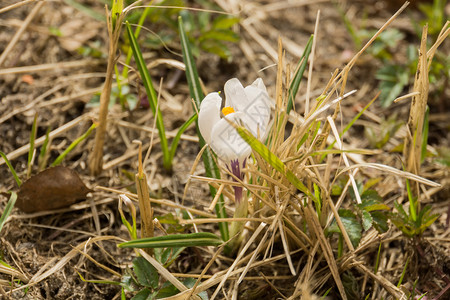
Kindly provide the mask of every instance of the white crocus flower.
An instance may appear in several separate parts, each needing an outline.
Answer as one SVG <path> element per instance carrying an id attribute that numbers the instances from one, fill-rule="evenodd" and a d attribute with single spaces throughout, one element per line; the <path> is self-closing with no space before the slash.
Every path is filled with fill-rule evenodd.
<path id="1" fill-rule="evenodd" d="M 244 88 L 238 79 L 234 78 L 227 81 L 224 86 L 225 100 L 225 106 L 222 105 L 223 101 L 219 93 L 211 93 L 206 96 L 201 103 L 198 119 L 198 123 L 201 134 L 205 140 L 220 159 L 224 161 L 231 172 L 240 179 L 244 178 L 241 170 L 245 167 L 246 160 L 251 153 L 251 148 L 242 138 L 235 129 L 229 122 L 230 121 L 245 127 L 256 137 L 262 140 L 266 138 L 269 130 L 270 112 L 270 101 L 265 85 L 260 77 L 250 85 Z"/>

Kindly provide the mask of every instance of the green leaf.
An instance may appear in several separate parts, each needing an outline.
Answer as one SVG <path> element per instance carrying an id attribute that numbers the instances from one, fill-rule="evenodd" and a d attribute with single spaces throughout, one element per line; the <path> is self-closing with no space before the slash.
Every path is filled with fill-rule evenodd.
<path id="1" fill-rule="evenodd" d="M 193 288 L 196 282 L 196 279 L 192 278 L 188 278 L 184 280 L 183 283 L 187 288 Z M 198 293 L 198 296 L 203 300 L 209 300 L 208 295 L 206 291 L 202 291 L 204 292 Z"/>
<path id="2" fill-rule="evenodd" d="M 6 154 L 1 151 L 0 150 L 0 155 L 4 160 L 9 169 L 13 176 L 19 188 L 21 186 L 22 182 L 19 178 L 15 170 L 8 159 Z"/>
<path id="3" fill-rule="evenodd" d="M 150 300 L 155 299 L 156 293 L 155 291 L 153 294 L 151 290 L 147 288 L 143 288 L 134 296 L 133 296 L 132 300 Z"/>
<path id="4" fill-rule="evenodd" d="M 204 41 L 209 39 L 222 41 L 235 42 L 239 41 L 239 36 L 235 33 L 233 31 L 227 30 L 211 30 L 209 31 L 204 33 L 199 37 L 199 41 L 200 43 Z"/>
<path id="5" fill-rule="evenodd" d="M 17 199 L 17 195 L 15 192 L 11 192 L 11 195 L 9 200 L 5 207 L 3 212 L 0 218 L 0 233 L 4 225 L 14 206 Z"/>
<path id="6" fill-rule="evenodd" d="M 160 144 L 163 155 L 163 165 L 165 169 L 170 170 L 172 167 L 172 162 L 170 159 L 170 154 L 168 146 L 167 137 L 166 139 L 165 129 L 161 112 L 158 106 L 158 102 L 157 95 L 152 82 L 150 75 L 143 58 L 142 53 L 129 23 L 126 22 L 128 37 L 130 41 L 130 45 L 144 85 L 146 90 L 150 106 L 156 119 L 156 126 L 158 130 L 160 139 Z"/>
<path id="7" fill-rule="evenodd" d="M 186 247 L 181 247 L 177 248 L 156 248 L 155 251 L 155 259 L 166 267 L 172 264 L 185 248 Z"/>
<path id="8" fill-rule="evenodd" d="M 240 136 L 250 145 L 252 149 L 256 152 L 268 163 L 276 170 L 283 174 L 296 188 L 312 199 L 316 202 L 319 201 L 306 187 L 291 170 L 288 169 L 284 163 L 261 142 L 250 133 L 246 128 L 232 124 L 236 129 Z"/>
<path id="9" fill-rule="evenodd" d="M 194 114 L 180 127 L 176 135 L 172 141 L 170 152 L 170 160 L 172 161 L 175 155 L 181 136 L 190 125 L 198 119 L 198 115 L 196 114 Z"/>
<path id="10" fill-rule="evenodd" d="M 27 169 L 27 177 L 29 178 L 31 174 L 31 167 L 34 151 L 34 145 L 36 137 L 37 129 L 37 123 L 38 113 L 35 113 L 34 119 L 33 121 L 32 128 L 30 136 L 30 145 L 28 154 Z"/>
<path id="11" fill-rule="evenodd" d="M 382 233 L 386 232 L 389 228 L 387 221 L 388 219 L 388 213 L 381 211 L 372 211 L 374 212 L 370 212 L 373 222 L 372 224 L 377 231 L 381 233 Z"/>
<path id="12" fill-rule="evenodd" d="M 383 107 L 389 106 L 400 94 L 403 90 L 405 86 L 409 84 L 409 71 L 404 66 L 394 65 L 387 65 L 378 71 L 375 76 L 377 79 L 381 81 L 379 85 L 381 92 L 380 100 Z"/>
<path id="13" fill-rule="evenodd" d="M 223 15 L 217 17 L 213 20 L 212 27 L 217 30 L 223 29 L 222 30 L 226 29 L 230 29 L 233 25 L 237 24 L 240 22 L 240 18 L 236 17 L 231 17 Z"/>
<path id="14" fill-rule="evenodd" d="M 362 211 L 362 224 L 364 231 L 366 231 L 372 227 L 373 219 L 370 213 L 366 211 Z"/>
<path id="15" fill-rule="evenodd" d="M 174 285 L 169 282 L 166 282 L 162 285 L 161 289 L 159 289 L 156 299 L 161 299 L 169 297 L 176 295 L 179 291 Z"/>
<path id="16" fill-rule="evenodd" d="M 95 123 L 90 126 L 90 127 L 85 133 L 70 144 L 68 148 L 59 155 L 51 165 L 51 167 L 53 167 L 59 165 L 62 161 L 79 143 L 87 138 L 98 125 L 98 124 Z"/>
<path id="17" fill-rule="evenodd" d="M 298 91 L 303 75 L 304 72 L 306 68 L 309 57 L 312 47 L 314 35 L 311 35 L 305 47 L 305 49 L 300 59 L 298 67 L 293 79 L 289 87 L 289 98 L 287 108 L 287 113 L 288 115 L 293 106 L 294 101 Z"/>
<path id="18" fill-rule="evenodd" d="M 121 248 L 150 248 L 173 247 L 183 247 L 206 246 L 217 246 L 223 243 L 221 239 L 212 233 L 202 232 L 203 233 L 180 234 L 174 235 L 170 235 L 155 237 L 139 239 L 119 244 L 118 246 Z"/>
<path id="19" fill-rule="evenodd" d="M 178 19 L 179 30 L 184 62 L 186 67 L 186 77 L 188 82 L 191 98 L 193 98 L 197 109 L 199 110 L 201 102 L 204 97 L 201 87 L 197 71 L 191 50 L 191 46 L 186 35 L 181 16 Z M 205 168 L 206 177 L 210 177 L 220 179 L 220 172 L 213 159 L 213 155 L 209 149 L 205 149 L 202 157 Z M 226 218 L 227 216 L 225 209 L 225 202 L 223 196 L 221 195 L 215 207 L 216 215 L 220 218 Z M 224 222 L 219 223 L 219 227 L 222 239 L 226 242 L 229 238 L 229 234 L 228 223 Z M 197 131 L 199 139 L 199 146 L 202 147 L 206 144 L 198 129 L 198 123 L 197 125 Z M 210 186 L 210 193 L 213 198 L 216 194 L 216 189 Z"/>
<path id="20" fill-rule="evenodd" d="M 116 24 L 118 17 L 122 14 L 123 10 L 123 0 L 113 0 L 112 8 L 111 11 L 112 25 L 113 31 L 116 27 Z"/>
<path id="21" fill-rule="evenodd" d="M 154 266 L 149 263 L 145 258 L 141 257 L 136 257 L 133 261 L 133 268 L 138 280 L 138 281 L 141 285 L 155 289 L 158 287 L 159 281 L 158 271 L 154 268 Z"/>
<path id="22" fill-rule="evenodd" d="M 358 221 L 356 215 L 350 210 L 344 209 L 340 209 L 338 212 L 341 220 L 346 231 L 352 243 L 355 248 L 357 247 L 361 238 L 362 227 Z M 335 220 L 334 220 L 332 224 L 328 227 L 328 232 L 342 233 L 341 232 Z"/>

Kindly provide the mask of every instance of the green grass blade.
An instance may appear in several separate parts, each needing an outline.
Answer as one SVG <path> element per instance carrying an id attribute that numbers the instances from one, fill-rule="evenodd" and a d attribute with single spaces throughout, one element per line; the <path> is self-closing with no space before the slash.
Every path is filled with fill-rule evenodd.
<path id="1" fill-rule="evenodd" d="M 398 289 L 401 285 L 403 280 L 406 273 L 407 267 L 408 267 L 409 259 L 410 258 L 408 258 L 405 264 L 405 266 L 402 272 L 401 276 L 397 285 L 397 287 Z"/>
<path id="2" fill-rule="evenodd" d="M 172 161 L 175 155 L 181 136 L 184 132 L 191 124 L 197 120 L 198 116 L 197 114 L 194 114 L 180 127 L 176 135 L 172 141 L 171 145 L 170 154 L 170 160 Z"/>
<path id="3" fill-rule="evenodd" d="M 167 140 L 165 132 L 165 129 L 161 112 L 157 104 L 157 95 L 152 82 L 150 75 L 143 58 L 142 53 L 136 39 L 134 34 L 128 21 L 127 20 L 126 24 L 128 36 L 130 40 L 130 43 L 137 66 L 145 87 L 150 106 L 156 119 L 156 126 L 159 133 L 161 149 L 163 154 L 163 165 L 165 169 L 170 170 L 172 167 L 172 162 L 170 159 L 170 154 Z"/>
<path id="4" fill-rule="evenodd" d="M 36 137 L 37 127 L 37 123 L 38 113 L 36 113 L 34 117 L 30 137 L 30 146 L 28 154 L 27 169 L 27 178 L 29 178 L 31 174 L 32 164 L 33 157 L 34 151 L 34 146 Z"/>
<path id="5" fill-rule="evenodd" d="M 180 234 L 170 235 L 155 237 L 139 239 L 119 244 L 118 247 L 123 248 L 163 248 L 167 247 L 174 248 L 183 247 L 206 246 L 218 246 L 224 242 L 217 236 L 211 233 L 203 232 L 202 233 Z"/>
<path id="6" fill-rule="evenodd" d="M 303 75 L 304 72 L 306 68 L 309 56 L 311 52 L 313 41 L 314 36 L 312 35 L 311 35 L 308 41 L 299 63 L 299 65 L 292 81 L 289 88 L 289 98 L 287 108 L 287 115 L 293 107 L 294 100 L 299 88 Z"/>
<path id="7" fill-rule="evenodd" d="M 0 233 L 4 225 L 14 206 L 17 199 L 17 195 L 15 192 L 11 192 L 11 195 L 9 200 L 5 207 L 5 208 L 0 218 Z"/>
<path id="8" fill-rule="evenodd" d="M 4 160 L 13 176 L 18 186 L 20 187 L 22 183 L 17 174 L 15 170 L 8 159 L 6 154 L 0 151 L 0 155 Z"/>
<path id="9" fill-rule="evenodd" d="M 409 216 L 412 221 L 416 222 L 417 218 L 417 201 L 414 196 L 411 188 L 410 183 L 408 179 L 406 179 L 406 181 L 407 193 L 410 206 L 409 205 L 410 214 Z"/>
<path id="10" fill-rule="evenodd" d="M 51 167 L 58 166 L 67 155 L 69 153 L 82 141 L 86 139 L 92 132 L 97 126 L 98 124 L 95 123 L 91 125 L 91 126 L 84 134 L 71 143 L 67 149 L 57 157 L 53 163 L 52 162 Z"/>
<path id="11" fill-rule="evenodd" d="M 51 127 L 48 127 L 46 132 L 45 139 L 41 147 L 41 148 L 38 160 L 39 170 L 41 170 L 45 168 L 47 152 L 49 141 L 49 135 L 51 131 Z"/>
<path id="12" fill-rule="evenodd" d="M 181 16 L 178 19 L 179 30 L 184 62 L 186 67 L 186 75 L 189 86 L 190 94 L 194 101 L 198 110 L 200 108 L 200 104 L 204 96 L 201 87 L 197 71 L 193 57 L 190 44 L 186 35 Z M 213 155 L 209 148 L 205 150 L 202 157 L 204 163 L 206 176 L 220 179 L 220 172 L 213 158 Z M 221 195 L 215 207 L 216 215 L 220 218 L 226 218 L 227 216 L 225 209 L 224 199 L 222 195 Z M 226 241 L 229 239 L 229 234 L 228 223 L 222 222 L 218 223 L 222 239 Z M 199 144 L 201 148 L 206 144 L 198 129 L 198 123 L 197 125 L 197 131 L 199 139 Z M 216 189 L 210 186 L 210 191 L 213 198 L 216 194 Z"/>
<path id="13" fill-rule="evenodd" d="M 284 175 L 295 187 L 315 201 L 319 201 L 316 198 L 297 177 L 292 171 L 288 169 L 284 163 L 261 142 L 251 134 L 248 130 L 243 127 L 232 124 L 236 129 L 240 136 L 250 145 L 252 149 L 256 152 L 268 163 L 275 169 Z"/>
<path id="14" fill-rule="evenodd" d="M 143 24 L 147 16 L 151 9 L 151 7 L 146 7 L 144 11 L 140 17 L 138 22 L 137 27 L 134 33 L 134 37 L 137 39 L 138 38 Z M 121 74 L 123 78 L 128 78 L 128 71 L 129 67 L 128 67 L 131 60 L 132 54 L 133 56 L 133 51 L 129 51 L 131 50 L 129 48 L 125 62 L 124 67 Z"/>

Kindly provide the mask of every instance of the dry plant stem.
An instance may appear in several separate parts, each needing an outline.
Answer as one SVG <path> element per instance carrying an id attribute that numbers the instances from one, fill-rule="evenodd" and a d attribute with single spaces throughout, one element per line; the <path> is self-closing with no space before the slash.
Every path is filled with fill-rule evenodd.
<path id="1" fill-rule="evenodd" d="M 122 12 L 119 16 L 113 29 L 112 18 L 109 14 L 106 6 L 105 5 L 106 14 L 108 15 L 107 20 L 107 24 L 109 40 L 109 46 L 107 68 L 105 81 L 100 98 L 99 120 L 99 124 L 96 131 L 94 148 L 91 154 L 89 164 L 90 171 L 92 175 L 98 175 L 101 173 L 103 165 L 103 149 L 105 138 L 107 125 L 108 105 L 109 103 L 113 78 L 116 55 L 118 40 L 120 36 L 121 27 L 124 14 Z"/>
<path id="2" fill-rule="evenodd" d="M 1 67 L 4 63 L 8 55 L 14 47 L 19 40 L 22 35 L 38 12 L 45 3 L 42 1 L 43 2 L 38 2 L 33 8 L 31 12 L 30 12 L 20 28 L 13 37 L 5 49 L 0 56 L 0 65 Z"/>
<path id="3" fill-rule="evenodd" d="M 420 173 L 421 152 L 422 142 L 423 125 L 427 102 L 429 86 L 427 62 L 427 53 L 426 49 L 427 33 L 428 28 L 426 24 L 423 28 L 418 62 L 413 91 L 420 93 L 412 98 L 410 113 L 407 128 L 407 133 L 405 138 L 404 153 L 403 153 L 406 164 L 406 170 L 411 173 L 416 174 Z M 416 183 L 412 186 L 413 196 L 418 197 L 420 192 L 418 183 Z"/>
<path id="4" fill-rule="evenodd" d="M 10 5 L 1 9 L 0 10 L 0 14 L 4 13 L 12 9 L 14 9 L 22 6 L 29 3 L 33 2 L 37 2 L 40 0 L 23 0 L 23 1 Z"/>
<path id="5" fill-rule="evenodd" d="M 147 178 L 143 170 L 142 159 L 142 149 L 140 143 L 139 148 L 139 168 L 138 172 L 135 177 L 138 198 L 141 217 L 141 238 L 154 237 L 153 215 L 153 211 L 150 202 L 148 186 L 147 182 Z M 146 249 L 149 254 L 152 253 L 151 249 Z"/>
<path id="6" fill-rule="evenodd" d="M 311 206 L 311 203 L 308 203 L 305 209 L 305 215 L 308 216 L 307 218 L 309 225 L 308 227 L 312 229 L 321 247 L 329 268 L 333 277 L 342 299 L 346 300 L 347 298 L 344 287 L 339 274 L 340 274 L 330 245 L 327 239 L 324 234 L 323 229 L 320 225 L 317 215 L 315 211 Z"/>
<path id="7" fill-rule="evenodd" d="M 251 245 L 256 238 L 266 225 L 265 223 L 261 223 L 257 229 L 255 231 L 244 247 L 240 252 L 236 258 L 235 262 L 230 266 L 227 272 L 223 278 L 213 294 L 210 299 L 214 300 L 220 290 L 223 286 L 225 282 L 231 274 L 234 269 L 237 265 L 240 260 L 247 250 Z"/>

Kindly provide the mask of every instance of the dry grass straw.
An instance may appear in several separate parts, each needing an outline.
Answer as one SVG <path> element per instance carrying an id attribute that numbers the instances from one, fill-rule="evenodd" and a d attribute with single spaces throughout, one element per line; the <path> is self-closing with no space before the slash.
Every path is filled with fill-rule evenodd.
<path id="1" fill-rule="evenodd" d="M 92 175 L 98 175 L 101 173 L 103 166 L 103 150 L 107 126 L 107 122 L 108 108 L 113 80 L 114 68 L 116 60 L 116 54 L 119 40 L 121 33 L 121 29 L 125 13 L 119 12 L 117 16 L 113 16 L 108 12 L 107 5 L 105 5 L 105 9 L 107 17 L 107 25 L 109 40 L 109 45 L 107 66 L 105 82 L 102 90 L 100 98 L 99 121 L 99 125 L 96 130 L 94 148 L 89 160 L 89 168 Z M 118 17 L 114 25 L 113 23 L 113 17 Z"/>
<path id="2" fill-rule="evenodd" d="M 422 153 L 422 143 L 423 137 L 424 119 L 426 112 L 429 89 L 429 83 L 428 72 L 435 52 L 437 48 L 450 33 L 449 22 L 448 20 L 441 31 L 435 44 L 427 52 L 427 40 L 428 26 L 423 26 L 421 42 L 419 50 L 419 56 L 413 89 L 413 94 L 408 122 L 407 125 L 407 133 L 405 138 L 403 155 L 405 160 L 406 170 L 414 174 L 420 174 L 420 169 Z M 413 195 L 418 198 L 420 192 L 418 182 L 413 185 Z"/>

